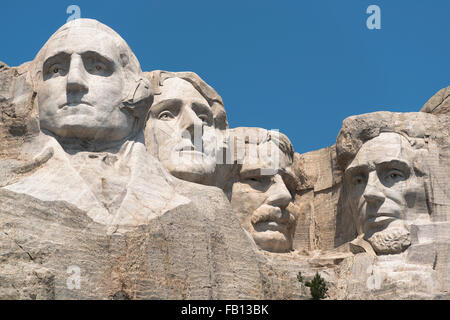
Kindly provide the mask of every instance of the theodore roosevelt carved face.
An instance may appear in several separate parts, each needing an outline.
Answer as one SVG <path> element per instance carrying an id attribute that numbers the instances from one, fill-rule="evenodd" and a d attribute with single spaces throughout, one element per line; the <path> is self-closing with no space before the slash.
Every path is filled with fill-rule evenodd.
<path id="1" fill-rule="evenodd" d="M 60 137 L 110 141 L 120 140 L 130 135 L 136 127 L 138 120 L 126 103 L 137 103 L 133 99 L 136 92 L 142 95 L 138 99 L 145 99 L 151 96 L 149 85 L 142 85 L 141 71 L 138 61 L 124 40 L 110 28 L 94 20 L 86 19 L 78 19 L 70 22 L 59 29 L 48 41 L 35 59 L 36 81 L 41 128 L 47 130 Z M 133 92 L 132 96 L 128 95 Z"/>
<path id="2" fill-rule="evenodd" d="M 243 161 L 231 190 L 231 203 L 234 210 L 239 213 L 242 226 L 250 233 L 256 243 L 261 249 L 274 252 L 285 252 L 292 249 L 293 238 L 296 222 L 296 217 L 288 207 L 292 200 L 292 196 L 287 182 L 292 174 L 289 170 L 293 160 L 293 148 L 287 137 L 280 133 L 257 128 L 238 128 L 231 130 L 230 139 L 236 138 L 241 141 L 241 147 L 237 141 L 231 148 L 243 149 Z"/>
<path id="3" fill-rule="evenodd" d="M 421 195 L 424 189 L 423 181 L 416 167 L 417 162 L 416 151 L 405 137 L 396 133 L 381 133 L 380 135 L 364 143 L 353 160 L 345 170 L 346 197 L 356 223 L 358 233 L 371 244 L 377 254 L 390 254 L 403 252 L 410 244 L 407 221 L 415 207 L 419 206 L 424 199 Z"/>

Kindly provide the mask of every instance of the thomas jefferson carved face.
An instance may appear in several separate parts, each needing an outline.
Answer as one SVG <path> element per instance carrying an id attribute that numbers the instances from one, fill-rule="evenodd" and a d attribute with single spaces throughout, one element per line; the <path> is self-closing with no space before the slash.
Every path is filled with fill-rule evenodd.
<path id="1" fill-rule="evenodd" d="M 379 136 L 365 143 L 345 171 L 345 181 L 348 191 L 347 195 L 351 210 L 354 216 L 359 234 L 364 234 L 364 238 L 369 241 L 377 254 L 390 254 L 403 252 L 410 244 L 409 232 L 406 221 L 414 207 L 419 206 L 421 190 L 424 190 L 423 183 L 414 170 L 414 150 L 402 135 L 394 133 L 381 133 Z"/>
<path id="2" fill-rule="evenodd" d="M 126 110 L 122 109 L 123 93 L 126 85 L 124 71 L 122 67 L 124 61 L 116 45 L 118 40 L 111 34 L 106 32 L 100 28 L 95 28 L 91 26 L 77 25 L 75 19 L 72 26 L 56 33 L 46 45 L 41 67 L 41 75 L 38 81 L 38 99 L 41 127 L 61 137 L 111 141 L 119 140 L 129 135 L 132 131 L 135 120 Z"/>
<path id="3" fill-rule="evenodd" d="M 293 237 L 295 229 L 296 217 L 288 206 L 292 200 L 291 194 L 287 187 L 286 180 L 288 174 L 286 169 L 292 164 L 292 158 L 281 151 L 274 141 L 267 141 L 256 146 L 255 152 L 248 154 L 245 158 L 240 171 L 238 181 L 232 185 L 231 204 L 234 210 L 239 213 L 242 226 L 251 234 L 255 242 L 261 249 L 274 252 L 285 252 L 292 249 Z M 274 171 L 273 162 L 268 159 L 267 150 L 270 149 L 278 153 L 279 161 L 279 169 Z"/>
<path id="4" fill-rule="evenodd" d="M 148 139 L 149 148 L 171 174 L 181 179 L 193 182 L 202 183 L 214 173 L 216 162 L 216 136 L 212 111 L 206 99 L 187 81 L 176 77 L 166 79 L 161 87 L 161 94 L 155 96 L 154 103 L 151 107 L 146 129 L 146 135 Z"/>

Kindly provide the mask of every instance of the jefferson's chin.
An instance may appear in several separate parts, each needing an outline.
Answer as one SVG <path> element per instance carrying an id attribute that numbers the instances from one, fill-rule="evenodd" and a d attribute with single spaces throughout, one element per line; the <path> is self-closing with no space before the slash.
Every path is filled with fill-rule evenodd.
<path id="1" fill-rule="evenodd" d="M 411 244 L 410 233 L 406 226 L 392 226 L 367 236 L 365 238 L 371 245 L 375 252 L 379 255 L 393 254 L 397 254 L 402 252 L 406 250 Z"/>

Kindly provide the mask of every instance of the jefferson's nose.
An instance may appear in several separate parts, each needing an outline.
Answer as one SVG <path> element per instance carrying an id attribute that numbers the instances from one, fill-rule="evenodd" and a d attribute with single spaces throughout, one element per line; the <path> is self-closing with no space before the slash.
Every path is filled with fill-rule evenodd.
<path id="1" fill-rule="evenodd" d="M 83 62 L 81 56 L 77 54 L 72 54 L 71 58 L 69 70 L 67 78 L 67 92 L 73 93 L 84 92 L 88 92 L 88 86 L 86 77 L 86 73 Z"/>
<path id="2" fill-rule="evenodd" d="M 363 195 L 365 199 L 368 203 L 377 204 L 381 203 L 385 200 L 385 196 L 381 190 L 382 187 L 377 175 L 377 171 L 373 171 L 369 173 L 368 181 Z"/>
<path id="3" fill-rule="evenodd" d="M 269 189 L 268 192 L 269 192 L 269 196 L 267 199 L 267 204 L 279 207 L 283 209 L 289 204 L 292 199 L 292 197 L 285 184 L 282 178 L 279 174 L 276 174 L 273 179 L 273 183 Z"/>
<path id="4" fill-rule="evenodd" d="M 202 145 L 203 127 L 203 122 L 197 115 L 190 107 L 185 107 L 183 111 L 184 111 L 182 115 L 180 124 L 183 134 L 189 133 L 191 141 L 193 141 L 197 146 L 197 141 L 200 146 Z"/>

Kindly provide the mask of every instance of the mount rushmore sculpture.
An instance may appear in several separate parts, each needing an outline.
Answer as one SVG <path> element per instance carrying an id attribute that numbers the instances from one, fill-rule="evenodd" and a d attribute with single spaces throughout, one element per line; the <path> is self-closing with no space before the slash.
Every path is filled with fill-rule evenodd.
<path id="1" fill-rule="evenodd" d="M 334 146 L 304 154 L 296 154 L 288 137 L 278 131 L 247 127 L 229 128 L 224 102 L 218 93 L 194 72 L 142 71 L 138 60 L 127 44 L 115 31 L 94 19 L 77 19 L 67 23 L 54 33 L 32 61 L 17 67 L 0 66 L 0 299 L 307 299 L 309 290 L 295 279 L 299 270 L 307 279 L 319 271 L 329 285 L 329 298 L 447 299 L 450 286 L 450 127 L 448 89 L 442 90 L 426 104 L 421 112 L 402 113 L 378 112 L 349 117 L 344 121 Z"/>

